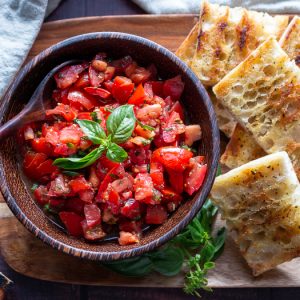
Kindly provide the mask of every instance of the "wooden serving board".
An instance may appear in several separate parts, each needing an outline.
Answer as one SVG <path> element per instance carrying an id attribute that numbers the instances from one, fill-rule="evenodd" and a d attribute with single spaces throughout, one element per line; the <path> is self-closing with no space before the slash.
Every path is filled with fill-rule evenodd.
<path id="1" fill-rule="evenodd" d="M 115 286 L 158 287 L 182 287 L 184 278 L 182 274 L 169 278 L 156 274 L 141 278 L 127 278 L 114 273 L 103 267 L 97 262 L 87 261 L 72 257 L 58 251 L 45 244 L 28 232 L 18 220 L 11 213 L 0 193 L 0 250 L 3 257 L 11 268 L 24 275 L 40 279 L 51 281 L 92 285 Z M 58 21 L 44 24 L 40 33 L 29 55 L 30 58 L 54 43 L 75 35 L 91 32 L 104 31 L 121 31 L 139 35 L 150 39 L 174 51 L 183 40 L 196 20 L 196 16 L 190 15 L 146 16 L 98 17 Z M 300 259 L 296 259 L 291 262 L 283 264 L 276 269 L 268 272 L 257 278 L 253 278 L 249 269 L 230 238 L 227 238 L 224 252 L 216 262 L 216 268 L 209 273 L 209 286 L 214 287 L 295 287 L 300 286 Z M 222 226 L 221 221 L 217 220 L 216 226 Z"/>

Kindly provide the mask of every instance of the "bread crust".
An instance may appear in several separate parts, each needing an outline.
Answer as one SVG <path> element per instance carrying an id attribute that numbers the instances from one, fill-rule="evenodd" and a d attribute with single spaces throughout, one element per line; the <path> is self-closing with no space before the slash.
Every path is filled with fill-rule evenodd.
<path id="1" fill-rule="evenodd" d="M 213 86 L 222 79 L 225 75 L 242 61 L 267 38 L 272 35 L 279 38 L 288 24 L 288 16 L 280 16 L 272 17 L 266 13 L 261 13 L 244 9 L 239 7 L 233 8 L 210 3 L 206 1 L 202 1 L 200 11 L 199 24 L 196 50 L 191 65 L 192 69 L 205 86 Z"/>

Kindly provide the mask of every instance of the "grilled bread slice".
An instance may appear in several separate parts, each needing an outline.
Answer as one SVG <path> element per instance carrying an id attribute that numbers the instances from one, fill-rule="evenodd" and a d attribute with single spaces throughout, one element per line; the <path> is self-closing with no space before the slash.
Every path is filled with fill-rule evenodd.
<path id="1" fill-rule="evenodd" d="M 292 20 L 283 34 L 279 42 L 282 48 L 288 55 L 291 59 L 295 60 L 296 64 L 300 67 L 300 17 L 296 16 L 292 19 Z"/>
<path id="2" fill-rule="evenodd" d="M 213 104 L 217 119 L 219 129 L 228 137 L 231 137 L 234 131 L 236 125 L 236 121 L 233 116 L 228 109 L 223 106 L 217 99 L 213 92 L 212 92 L 211 88 L 207 88 L 207 91 Z"/>
<path id="3" fill-rule="evenodd" d="M 235 117 L 244 127 L 250 131 L 257 142 L 267 153 L 272 153 L 284 150 L 288 152 L 293 162 L 297 175 L 300 176 L 300 70 L 281 48 L 275 38 L 271 37 L 249 55 L 243 62 L 225 76 L 213 89 L 216 96 L 232 113 Z"/>
<path id="4" fill-rule="evenodd" d="M 197 22 L 192 29 L 186 38 L 179 47 L 175 53 L 175 54 L 189 66 L 190 66 L 193 58 L 196 47 L 197 38 L 198 32 L 199 23 Z"/>
<path id="5" fill-rule="evenodd" d="M 243 256 L 252 270 L 255 276 L 275 267 L 279 264 L 292 259 L 300 255 L 300 185 L 290 160 L 286 152 L 282 151 L 257 159 L 216 178 L 211 194 L 211 199 L 220 209 L 222 216 L 225 220 L 229 231 L 233 239 L 238 246 Z"/>
<path id="6" fill-rule="evenodd" d="M 266 153 L 256 142 L 252 135 L 247 131 L 238 123 L 235 128 L 231 138 L 226 148 L 224 153 L 221 157 L 221 163 L 227 166 L 228 168 L 233 169 L 247 163 L 248 162 L 256 159 L 266 155 Z"/>
<path id="7" fill-rule="evenodd" d="M 272 35 L 279 38 L 282 34 L 288 24 L 288 16 L 279 16 L 273 17 L 265 13 L 250 11 L 240 7 L 232 8 L 215 4 L 211 4 L 207 1 L 203 1 L 200 8 L 199 31 L 197 41 L 197 46 L 191 67 L 205 86 L 212 86 L 219 82 L 225 75 L 247 57 L 260 44 Z"/>

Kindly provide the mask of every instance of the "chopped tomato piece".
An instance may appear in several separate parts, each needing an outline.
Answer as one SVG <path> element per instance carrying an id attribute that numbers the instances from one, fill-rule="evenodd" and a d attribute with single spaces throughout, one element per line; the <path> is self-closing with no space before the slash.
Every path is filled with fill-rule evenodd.
<path id="1" fill-rule="evenodd" d="M 31 141 L 31 146 L 34 151 L 43 153 L 47 155 L 47 156 L 51 156 L 52 152 L 53 152 L 53 148 L 51 144 L 47 141 L 45 137 L 39 137 L 41 138 L 36 138 Z"/>
<path id="2" fill-rule="evenodd" d="M 179 114 L 177 112 L 173 111 L 170 115 L 166 122 L 165 126 L 163 128 L 162 136 L 163 140 L 167 143 L 171 143 L 175 141 L 178 136 L 179 135 L 185 132 L 185 126 L 180 118 Z"/>
<path id="3" fill-rule="evenodd" d="M 73 125 L 63 128 L 60 133 L 59 138 L 60 142 L 65 144 L 70 143 L 77 146 L 80 142 L 82 136 L 84 135 L 80 128 L 77 125 L 73 124 Z"/>
<path id="4" fill-rule="evenodd" d="M 94 97 L 80 90 L 75 89 L 71 89 L 69 92 L 68 96 L 68 100 L 72 103 L 78 104 L 82 105 L 85 109 L 90 110 L 96 106 L 97 106 L 97 100 L 93 98 Z"/>
<path id="5" fill-rule="evenodd" d="M 140 202 L 134 199 L 128 199 L 125 204 L 121 209 L 121 214 L 130 219 L 137 219 L 141 217 L 141 211 Z"/>
<path id="6" fill-rule="evenodd" d="M 82 228 L 84 237 L 85 239 L 93 241 L 95 240 L 99 240 L 105 237 L 106 235 L 106 234 L 102 228 L 101 224 L 99 224 L 92 228 L 89 228 L 87 225 L 87 221 L 85 220 L 84 219 L 81 223 Z"/>
<path id="7" fill-rule="evenodd" d="M 52 159 L 47 159 L 47 160 L 41 163 L 36 169 L 36 175 L 38 179 L 46 175 L 49 175 L 57 171 L 58 171 L 58 169 L 57 167 L 53 165 L 53 163 Z"/>
<path id="8" fill-rule="evenodd" d="M 176 193 L 181 194 L 183 191 L 184 180 L 183 176 L 183 172 L 177 172 L 172 170 L 168 170 L 169 180 L 170 183 L 175 192 L 178 192 Z"/>
<path id="9" fill-rule="evenodd" d="M 102 88 L 96 87 L 85 87 L 84 90 L 89 94 L 101 97 L 101 98 L 106 99 L 110 97 L 111 93 L 108 91 Z"/>
<path id="10" fill-rule="evenodd" d="M 136 114 L 136 117 L 141 121 L 149 121 L 149 119 L 156 119 L 160 116 L 162 112 L 162 108 L 161 105 L 157 104 L 152 104 L 154 105 L 146 105 L 139 109 L 138 110 Z"/>
<path id="11" fill-rule="evenodd" d="M 116 180 L 112 182 L 112 187 L 117 193 L 121 193 L 127 190 L 128 190 L 132 189 L 133 185 L 134 178 L 133 180 L 133 178 L 130 174 L 126 173 L 124 177 L 120 179 L 116 179 Z"/>
<path id="12" fill-rule="evenodd" d="M 144 128 L 139 125 L 137 125 L 135 129 L 135 133 L 139 136 L 140 136 L 146 139 L 150 139 L 154 137 L 155 136 L 155 132 L 152 130 L 150 130 L 146 128 Z"/>
<path id="13" fill-rule="evenodd" d="M 187 174 L 184 181 L 184 190 L 190 195 L 199 190 L 199 189 L 202 185 L 204 181 L 207 170 L 207 166 L 206 164 L 204 165 L 199 163 L 194 159 L 190 159 L 192 160 L 191 165 L 192 165 L 191 169 Z"/>
<path id="14" fill-rule="evenodd" d="M 143 104 L 145 100 L 148 96 L 148 94 L 146 93 L 142 84 L 139 84 L 137 88 L 135 90 L 131 97 L 129 98 L 128 103 L 131 104 L 135 105 L 139 105 Z"/>
<path id="15" fill-rule="evenodd" d="M 184 89 L 184 84 L 181 79 L 181 76 L 179 75 L 175 77 L 167 80 L 164 83 L 163 89 L 163 93 L 165 97 L 169 96 L 175 101 L 179 100 Z"/>
<path id="16" fill-rule="evenodd" d="M 61 220 L 64 224 L 66 228 L 70 235 L 77 237 L 79 237 L 83 235 L 83 231 L 81 225 L 82 220 L 83 222 L 83 217 L 73 212 L 68 212 L 64 211 L 59 213 L 59 216 Z"/>
<path id="17" fill-rule="evenodd" d="M 201 129 L 200 125 L 187 125 L 185 129 L 185 144 L 189 146 L 192 146 L 194 142 L 200 140 L 202 135 L 201 130 Z"/>
<path id="18" fill-rule="evenodd" d="M 149 174 L 141 173 L 139 174 L 138 174 L 134 180 L 134 186 L 133 186 L 135 193 L 135 199 L 139 201 L 145 201 L 145 199 L 152 198 L 153 194 L 153 183 L 152 179 Z"/>
<path id="19" fill-rule="evenodd" d="M 126 77 L 120 76 L 116 76 L 118 77 L 115 77 L 113 86 L 112 87 L 112 94 L 115 99 L 121 104 L 126 103 L 133 91 L 134 87 L 134 85 L 131 80 Z"/>
<path id="20" fill-rule="evenodd" d="M 123 231 L 120 231 L 120 236 L 118 240 L 120 245 L 127 245 L 134 244 L 139 242 L 139 239 L 136 234 Z"/>
<path id="21" fill-rule="evenodd" d="M 52 97 L 56 102 L 64 104 L 69 104 L 69 102 L 67 98 L 68 92 L 69 92 L 69 88 L 65 88 L 67 89 L 57 89 L 53 91 L 52 96 Z"/>
<path id="22" fill-rule="evenodd" d="M 90 112 L 80 112 L 79 114 L 78 112 L 77 119 L 92 120 L 93 120 L 93 119 Z"/>
<path id="23" fill-rule="evenodd" d="M 84 207 L 84 213 L 87 227 L 90 228 L 95 227 L 95 226 L 100 224 L 101 222 L 101 212 L 97 205 L 93 204 L 86 204 Z"/>
<path id="24" fill-rule="evenodd" d="M 172 114 L 172 112 L 175 112 L 179 114 L 181 120 L 184 121 L 184 111 L 179 101 L 176 101 L 173 105 L 170 110 L 170 114 Z"/>
<path id="25" fill-rule="evenodd" d="M 71 180 L 69 183 L 69 185 L 73 192 L 76 193 L 87 190 L 90 190 L 91 188 L 90 184 L 89 184 L 83 176 L 81 176 Z"/>
<path id="26" fill-rule="evenodd" d="M 48 195 L 48 191 L 46 187 L 47 186 L 40 185 L 34 190 L 34 194 L 35 198 L 39 204 L 43 206 L 44 205 L 48 203 L 50 198 Z"/>
<path id="27" fill-rule="evenodd" d="M 90 65 L 88 73 L 89 75 L 90 84 L 94 87 L 98 87 L 104 81 L 105 77 L 105 76 L 104 72 L 96 70 L 92 65 Z"/>
<path id="28" fill-rule="evenodd" d="M 41 179 L 39 178 L 43 176 L 46 174 L 38 174 L 36 170 L 39 166 L 47 160 L 47 156 L 43 153 L 39 153 L 27 152 L 25 155 L 23 166 L 24 171 L 27 176 L 33 179 L 37 179 L 35 180 Z"/>
<path id="29" fill-rule="evenodd" d="M 64 208 L 67 212 L 68 211 L 74 212 L 80 215 L 82 215 L 84 211 L 84 207 L 86 203 L 79 198 L 69 198 L 67 199 L 66 199 Z"/>
<path id="30" fill-rule="evenodd" d="M 163 166 L 161 163 L 157 162 L 151 162 L 150 167 L 150 175 L 151 177 L 155 188 L 159 190 L 163 189 L 165 185 L 165 183 L 163 171 Z"/>
<path id="31" fill-rule="evenodd" d="M 90 85 L 89 76 L 89 75 L 87 71 L 86 71 L 82 73 L 79 78 L 75 83 L 74 86 L 79 87 L 77 88 L 82 88 L 86 87 Z"/>
<path id="32" fill-rule="evenodd" d="M 150 78 L 151 74 L 152 73 L 148 70 L 142 67 L 136 67 L 133 72 L 130 76 L 131 80 L 136 84 L 144 83 L 146 81 Z"/>
<path id="33" fill-rule="evenodd" d="M 76 82 L 79 77 L 79 74 L 85 70 L 88 66 L 89 65 L 85 63 L 83 64 L 69 66 L 65 66 L 54 75 L 54 78 L 56 82 L 58 88 L 63 89 L 64 89 Z"/>
<path id="34" fill-rule="evenodd" d="M 151 206 L 147 206 L 147 208 L 145 220 L 147 224 L 156 224 L 158 225 L 164 223 L 166 220 L 168 215 L 164 207 L 160 205 L 155 205 Z"/>
<path id="35" fill-rule="evenodd" d="M 67 121 L 73 121 L 76 117 L 77 113 L 76 110 L 75 110 L 68 105 L 60 104 L 59 104 L 53 109 L 46 110 L 46 116 L 56 115 L 60 115 L 61 116 Z"/>
<path id="36" fill-rule="evenodd" d="M 155 150 L 152 157 L 153 161 L 157 161 L 164 165 L 167 168 L 178 172 L 182 172 L 189 165 L 189 161 L 193 154 L 191 151 L 182 148 L 176 147 L 162 147 L 160 148 Z"/>

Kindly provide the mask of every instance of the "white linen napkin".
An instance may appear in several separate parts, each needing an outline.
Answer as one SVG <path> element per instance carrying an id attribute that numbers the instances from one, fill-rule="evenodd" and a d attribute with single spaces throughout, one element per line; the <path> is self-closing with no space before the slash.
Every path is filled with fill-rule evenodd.
<path id="1" fill-rule="evenodd" d="M 277 0 L 214 0 L 210 0 L 210 2 L 219 4 L 224 5 L 228 5 L 232 7 L 241 6 L 253 10 L 263 11 L 271 13 L 300 13 L 300 0 L 283 0 L 285 1 Z M 147 12 L 153 14 L 191 13 L 198 13 L 200 5 L 201 0 L 131 0 L 142 8 Z"/>

